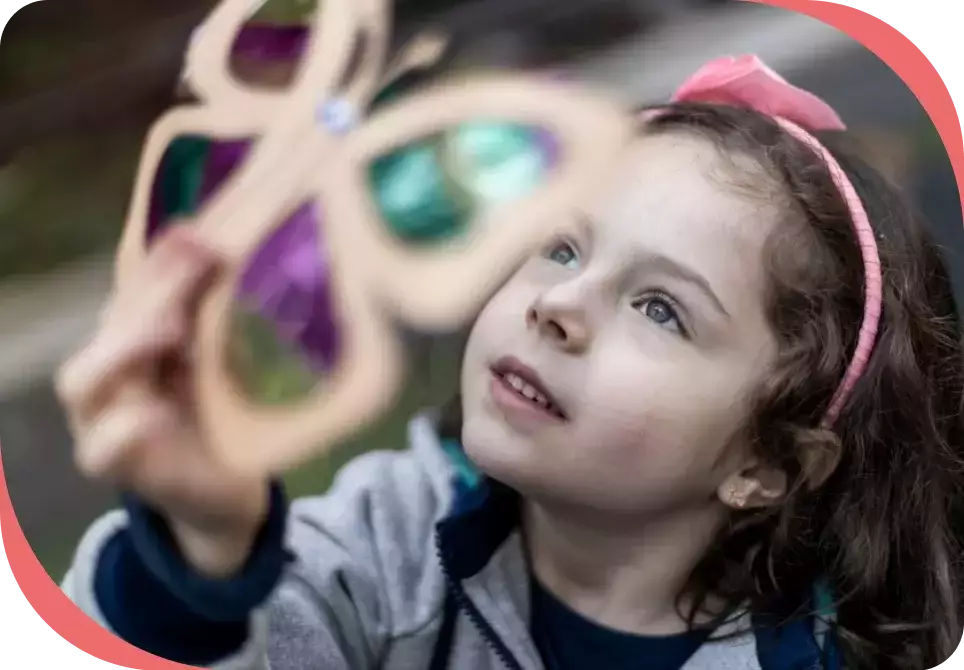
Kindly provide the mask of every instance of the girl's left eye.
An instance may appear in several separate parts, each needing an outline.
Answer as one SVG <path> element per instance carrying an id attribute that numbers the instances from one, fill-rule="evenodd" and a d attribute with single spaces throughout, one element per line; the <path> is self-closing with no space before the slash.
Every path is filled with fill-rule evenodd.
<path id="1" fill-rule="evenodd" d="M 633 303 L 634 307 L 659 326 L 677 333 L 685 337 L 688 333 L 683 326 L 673 299 L 661 294 L 652 294 L 638 299 Z"/>
<path id="2" fill-rule="evenodd" d="M 557 242 L 547 249 L 546 256 L 551 261 L 567 267 L 570 267 L 577 263 L 579 259 L 578 255 L 572 245 L 566 242 Z"/>

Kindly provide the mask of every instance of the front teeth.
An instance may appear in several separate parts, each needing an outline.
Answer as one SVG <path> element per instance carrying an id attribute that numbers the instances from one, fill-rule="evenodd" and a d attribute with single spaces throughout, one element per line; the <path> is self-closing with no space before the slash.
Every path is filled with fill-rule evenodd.
<path id="1" fill-rule="evenodd" d="M 507 383 L 522 395 L 539 405 L 545 408 L 549 408 L 550 404 L 547 398 L 533 386 L 525 381 L 519 376 L 513 373 L 507 373 L 504 377 Z"/>

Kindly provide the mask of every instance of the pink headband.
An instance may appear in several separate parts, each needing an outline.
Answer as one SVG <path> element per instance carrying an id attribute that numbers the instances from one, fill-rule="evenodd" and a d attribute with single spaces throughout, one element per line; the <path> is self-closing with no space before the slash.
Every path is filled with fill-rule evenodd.
<path id="1" fill-rule="evenodd" d="M 672 98 L 671 102 L 698 102 L 746 107 L 772 117 L 787 132 L 808 146 L 824 161 L 835 184 L 848 206 L 853 226 L 862 255 L 864 267 L 864 313 L 854 355 L 820 425 L 828 428 L 832 426 L 864 371 L 873 351 L 882 309 L 882 275 L 876 239 L 863 206 L 852 184 L 836 160 L 824 146 L 806 130 L 844 130 L 846 126 L 832 108 L 819 98 L 790 84 L 752 54 L 739 57 L 725 57 L 709 62 L 683 83 Z"/>

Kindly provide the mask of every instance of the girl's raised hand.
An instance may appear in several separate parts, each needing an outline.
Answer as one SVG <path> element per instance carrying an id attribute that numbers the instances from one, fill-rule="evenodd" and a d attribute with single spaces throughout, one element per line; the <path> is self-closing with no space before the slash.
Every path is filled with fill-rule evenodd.
<path id="1" fill-rule="evenodd" d="M 75 461 L 84 475 L 133 492 L 167 519 L 185 557 L 199 571 L 211 577 L 227 577 L 243 565 L 267 512 L 269 484 L 265 480 L 239 476 L 214 459 L 199 428 L 192 386 L 196 323 L 201 298 L 221 268 L 219 257 L 184 226 L 173 226 L 155 242 L 137 278 L 114 292 L 108 300 L 93 339 L 59 369 L 56 382 L 57 393 L 66 411 L 75 442 Z"/>

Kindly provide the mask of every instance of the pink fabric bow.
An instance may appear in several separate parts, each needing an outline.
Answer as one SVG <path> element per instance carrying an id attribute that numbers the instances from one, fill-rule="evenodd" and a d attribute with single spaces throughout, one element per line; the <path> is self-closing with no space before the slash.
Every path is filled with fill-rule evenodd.
<path id="1" fill-rule="evenodd" d="M 700 102 L 751 108 L 772 117 L 784 118 L 804 128 L 816 131 L 831 130 L 845 130 L 846 126 L 834 110 L 820 98 L 789 83 L 754 55 L 744 55 L 736 57 L 722 57 L 707 63 L 683 83 L 672 98 L 672 102 Z"/>

